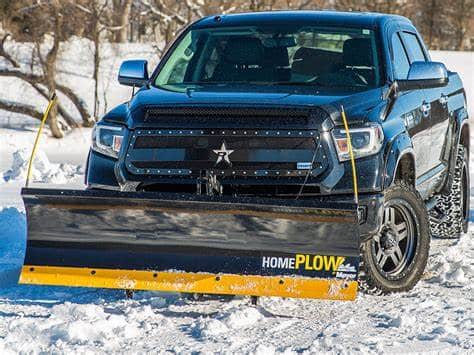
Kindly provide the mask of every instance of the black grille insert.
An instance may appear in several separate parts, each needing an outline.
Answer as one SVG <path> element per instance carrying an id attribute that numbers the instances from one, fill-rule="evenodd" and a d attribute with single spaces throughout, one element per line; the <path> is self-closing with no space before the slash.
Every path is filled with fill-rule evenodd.
<path id="1" fill-rule="evenodd" d="M 125 161 L 127 169 L 132 173 L 138 175 L 199 176 L 206 171 L 221 176 L 266 177 L 294 177 L 304 175 L 308 170 L 312 170 L 312 176 L 318 175 L 324 171 L 328 164 L 325 148 L 321 146 L 319 135 L 317 131 L 302 130 L 220 130 L 216 129 L 196 130 L 164 130 L 140 129 L 135 132 L 131 138 Z"/>
<path id="2" fill-rule="evenodd" d="M 154 127 L 174 127 L 178 128 L 191 127 L 203 127 L 250 128 L 269 129 L 273 128 L 282 129 L 297 129 L 314 127 L 322 122 L 329 117 L 327 113 L 321 109 L 317 108 L 265 107 L 248 107 L 198 106 L 187 107 L 178 106 L 174 107 L 151 107 L 146 109 L 144 122 Z"/>
<path id="3" fill-rule="evenodd" d="M 180 148 L 183 149 L 218 149 L 224 140 L 226 145 L 236 150 L 239 149 L 315 149 L 315 140 L 311 137 L 258 137 L 256 138 L 252 136 L 242 137 L 230 136 L 226 137 L 218 136 L 194 136 L 190 137 L 166 136 L 156 136 L 151 135 L 147 136 L 138 136 L 135 141 L 133 148 L 138 149 Z"/>

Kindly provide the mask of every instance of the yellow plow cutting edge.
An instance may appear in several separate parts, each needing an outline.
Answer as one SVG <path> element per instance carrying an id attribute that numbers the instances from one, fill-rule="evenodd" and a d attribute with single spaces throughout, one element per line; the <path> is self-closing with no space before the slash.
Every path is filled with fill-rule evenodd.
<path id="1" fill-rule="evenodd" d="M 21 274 L 20 283 L 44 285 L 59 285 L 121 289 L 167 291 L 173 292 L 242 295 L 290 297 L 303 298 L 317 298 L 333 300 L 355 300 L 358 285 L 357 281 L 332 280 L 290 277 L 267 277 L 251 275 L 243 275 L 196 273 L 162 272 L 127 270 L 93 269 L 85 268 L 24 266 Z"/>

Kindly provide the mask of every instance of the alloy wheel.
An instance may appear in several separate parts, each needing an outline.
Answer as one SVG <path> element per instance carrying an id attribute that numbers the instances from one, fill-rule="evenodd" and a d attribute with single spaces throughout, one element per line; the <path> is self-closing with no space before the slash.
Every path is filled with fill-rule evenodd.
<path id="1" fill-rule="evenodd" d="M 389 278 L 395 278 L 406 269 L 407 266 L 412 262 L 415 252 L 418 233 L 417 223 L 417 219 L 409 205 L 404 200 L 393 200 L 384 207 L 383 224 L 381 231 L 373 239 L 372 245 L 374 261 L 379 272 Z"/>

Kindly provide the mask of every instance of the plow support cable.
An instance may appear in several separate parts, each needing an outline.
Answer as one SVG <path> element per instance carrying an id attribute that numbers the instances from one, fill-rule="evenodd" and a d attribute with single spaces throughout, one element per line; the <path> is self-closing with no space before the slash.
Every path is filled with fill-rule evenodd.
<path id="1" fill-rule="evenodd" d="M 39 142 L 40 137 L 45 123 L 46 121 L 49 116 L 50 111 L 54 105 L 56 103 L 57 99 L 56 93 L 53 93 L 48 103 L 48 105 L 45 111 L 41 120 L 39 128 L 36 136 L 31 155 L 29 161 L 28 166 L 25 186 L 28 187 L 31 176 L 32 166 Z"/>
<path id="2" fill-rule="evenodd" d="M 358 203 L 358 189 L 357 174 L 354 155 L 353 152 L 350 133 L 349 129 L 346 115 L 344 109 L 344 108 L 341 104 L 341 114 L 347 139 L 348 148 L 351 164 L 352 170 L 352 174 L 354 193 L 354 201 L 357 205 Z"/>

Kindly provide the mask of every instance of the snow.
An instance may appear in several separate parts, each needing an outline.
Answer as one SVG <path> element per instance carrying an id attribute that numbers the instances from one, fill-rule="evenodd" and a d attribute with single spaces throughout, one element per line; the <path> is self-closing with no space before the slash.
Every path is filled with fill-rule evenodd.
<path id="1" fill-rule="evenodd" d="M 66 183 L 78 175 L 84 174 L 81 168 L 70 164 L 64 163 L 56 164 L 50 162 L 44 151 L 40 150 L 35 153 L 35 158 L 31 167 L 31 182 L 37 182 L 59 184 Z M 5 182 L 11 182 L 20 180 L 21 182 L 25 182 L 31 153 L 31 151 L 25 148 L 14 151 L 12 159 L 13 162 L 11 168 L 2 175 Z"/>
<path id="2" fill-rule="evenodd" d="M 338 302 L 315 300 L 261 298 L 257 307 L 251 306 L 248 298 L 208 298 L 197 300 L 175 294 L 151 292 L 136 292 L 134 299 L 126 299 L 123 291 L 98 289 L 16 285 L 23 259 L 26 233 L 25 218 L 18 192 L 23 183 L 25 151 L 31 147 L 32 132 L 0 128 L 0 135 L 7 139 L 0 149 L 1 156 L 0 169 L 10 179 L 0 179 L 0 281 L 0 353 L 61 353 L 65 352 L 94 353 L 121 352 L 206 352 L 267 354 L 278 353 L 400 353 L 404 352 L 456 354 L 473 352 L 474 336 L 472 332 L 474 324 L 474 240 L 471 232 L 456 240 L 433 240 L 429 263 L 422 281 L 410 292 L 379 297 L 360 293 L 355 302 Z M 90 131 L 71 134 L 59 141 L 44 135 L 41 147 L 42 157 L 37 168 L 40 180 L 59 176 L 58 182 L 78 187 L 82 186 L 82 173 L 89 143 Z M 68 165 L 66 174 L 61 170 Z M 40 186 L 37 181 L 31 186 Z"/>
<path id="3" fill-rule="evenodd" d="M 263 315 L 259 310 L 253 307 L 238 307 L 232 306 L 231 308 L 222 310 L 218 316 L 212 318 L 204 317 L 200 317 L 197 321 L 193 329 L 198 335 L 204 338 L 214 338 L 223 334 L 227 333 L 232 330 L 236 331 L 240 329 L 248 328 L 256 324 L 263 319 Z"/>
<path id="4" fill-rule="evenodd" d="M 23 260 L 26 234 L 25 216 L 19 193 L 24 183 L 26 164 L 34 137 L 34 126 L 24 125 L 20 128 L 12 124 L 0 128 L 0 354 L 33 353 L 148 353 L 182 352 L 271 354 L 316 353 L 405 353 L 454 354 L 474 352 L 474 244 L 473 231 L 457 240 L 433 240 L 429 262 L 422 280 L 411 292 L 375 297 L 360 292 L 355 302 L 269 298 L 260 298 L 258 306 L 251 306 L 249 298 L 205 297 L 202 301 L 171 293 L 137 292 L 133 299 L 127 299 L 123 291 L 115 290 L 20 285 L 16 284 Z M 71 132 L 62 140 L 50 139 L 47 129 L 41 140 L 32 187 L 41 183 L 66 185 L 70 187 L 83 187 L 83 174 L 90 141 L 90 128 Z M 468 70 L 473 53 L 447 54 L 448 68 L 467 73 L 463 78 L 466 87 L 472 88 L 472 72 Z M 470 111 L 474 106 L 474 101 L 470 98 Z M 432 56 L 437 59 L 443 54 L 437 53 Z"/>

